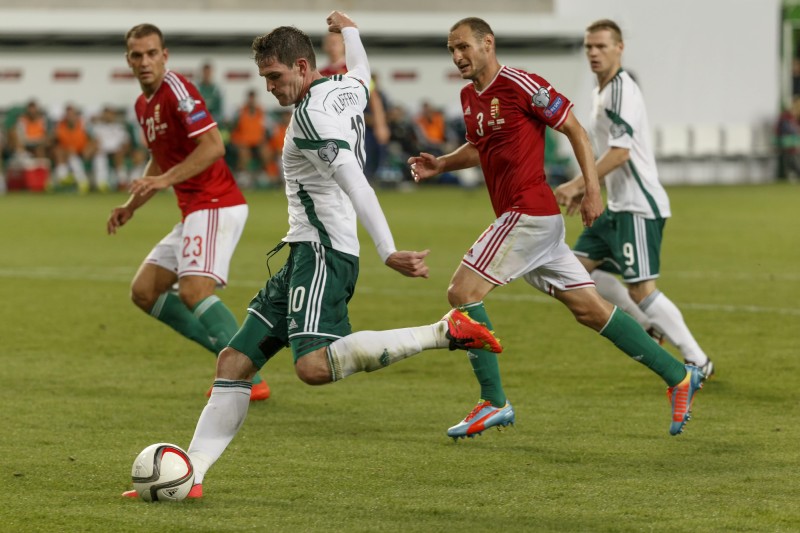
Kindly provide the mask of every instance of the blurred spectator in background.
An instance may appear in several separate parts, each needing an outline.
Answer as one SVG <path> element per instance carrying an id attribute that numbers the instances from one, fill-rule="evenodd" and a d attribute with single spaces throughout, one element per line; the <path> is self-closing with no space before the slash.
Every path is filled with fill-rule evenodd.
<path id="1" fill-rule="evenodd" d="M 35 100 L 30 100 L 26 106 L 25 111 L 18 117 L 15 127 L 12 131 L 11 140 L 12 148 L 18 155 L 27 154 L 35 158 L 46 158 L 49 138 L 49 124 L 46 117 Z"/>
<path id="2" fill-rule="evenodd" d="M 207 62 L 202 65 L 200 81 L 196 86 L 202 97 L 205 101 L 208 110 L 219 125 L 223 119 L 223 96 L 220 86 L 213 81 L 213 66 Z"/>
<path id="3" fill-rule="evenodd" d="M 420 151 L 420 146 L 416 130 L 410 115 L 405 107 L 401 105 L 391 105 L 388 110 L 387 114 L 391 143 L 399 145 L 400 149 L 405 153 L 409 155 L 414 155 Z M 405 167 L 405 162 L 407 158 L 402 161 Z"/>
<path id="4" fill-rule="evenodd" d="M 377 86 L 377 79 L 373 73 L 370 86 L 370 98 L 364 117 L 366 126 L 365 135 L 365 153 L 366 161 L 364 171 L 366 177 L 371 180 L 382 163 L 381 159 L 385 154 L 385 147 L 390 139 L 390 133 L 387 121 L 384 98 Z M 329 62 L 327 66 L 322 67 L 318 70 L 322 75 L 328 77 L 338 74 L 344 74 L 348 71 L 345 59 L 345 51 L 343 39 L 340 33 L 328 33 L 323 37 L 322 48 Z"/>
<path id="5" fill-rule="evenodd" d="M 800 58 L 794 57 L 792 60 L 792 96 L 800 96 Z"/>
<path id="6" fill-rule="evenodd" d="M 277 113 L 275 125 L 271 129 L 269 134 L 267 143 L 268 153 L 268 161 L 265 169 L 269 186 L 276 186 L 281 184 L 283 175 L 282 162 L 282 155 L 286 131 L 290 122 L 292 117 L 292 113 L 291 109 L 283 109 Z"/>
<path id="7" fill-rule="evenodd" d="M 89 191 L 90 186 L 86 170 L 86 163 L 91 157 L 94 147 L 92 140 L 89 136 L 79 111 L 75 106 L 68 104 L 65 108 L 63 118 L 55 125 L 54 132 L 53 152 L 55 168 L 55 177 L 58 185 L 69 184 L 73 179 L 77 186 L 79 192 L 83 194 Z"/>
<path id="8" fill-rule="evenodd" d="M 323 36 L 322 45 L 322 49 L 329 61 L 328 65 L 321 67 L 318 71 L 324 76 L 329 77 L 338 74 L 345 74 L 347 71 L 344 43 L 340 33 L 328 33 Z"/>
<path id="9" fill-rule="evenodd" d="M 800 95 L 794 95 L 790 108 L 784 110 L 779 117 L 776 135 L 777 133 L 779 152 L 779 175 L 786 178 L 793 177 L 800 177 Z"/>
<path id="10" fill-rule="evenodd" d="M 421 147 L 421 151 L 428 152 L 438 156 L 444 153 L 447 136 L 446 122 L 443 112 L 435 107 L 428 101 L 423 101 L 420 111 L 415 117 L 414 121 L 418 129 Z"/>
<path id="11" fill-rule="evenodd" d="M 98 191 L 108 191 L 110 170 L 113 165 L 115 182 L 117 190 L 123 190 L 127 188 L 129 181 L 129 177 L 126 165 L 126 160 L 131 147 L 131 136 L 122 118 L 111 106 L 106 105 L 98 116 L 94 119 L 91 130 L 92 137 L 95 141 L 96 147 L 92 165 L 95 185 Z"/>
<path id="12" fill-rule="evenodd" d="M 134 108 L 130 106 L 125 118 L 125 126 L 131 141 L 131 144 L 128 155 L 129 171 L 128 173 L 129 183 L 144 176 L 146 168 L 150 155 L 144 136 L 144 132 L 138 123 L 138 119 L 136 118 Z"/>
<path id="13" fill-rule="evenodd" d="M 244 104 L 238 111 L 232 123 L 231 143 L 236 151 L 236 179 L 241 187 L 250 187 L 256 184 L 269 159 L 268 148 L 266 144 L 266 116 L 262 107 L 258 104 L 255 90 L 249 90 Z"/>
<path id="14" fill-rule="evenodd" d="M 6 190 L 6 184 L 4 170 L 5 149 L 4 130 L 0 127 L 0 195 L 5 194 Z"/>
<path id="15" fill-rule="evenodd" d="M 387 147 L 387 157 L 378 173 L 378 179 L 385 182 L 390 181 L 411 181 L 411 175 L 410 170 L 406 162 L 409 157 L 421 151 L 414 123 L 406 108 L 401 105 L 388 105 L 387 110 L 387 121 L 390 133 L 390 141 Z"/>
<path id="16" fill-rule="evenodd" d="M 364 172 L 368 180 L 372 180 L 381 168 L 386 164 L 387 148 L 390 138 L 390 131 L 386 114 L 386 110 L 389 106 L 386 96 L 380 91 L 377 75 L 373 72 L 371 76 L 370 99 L 364 114 L 365 126 L 365 163 Z"/>

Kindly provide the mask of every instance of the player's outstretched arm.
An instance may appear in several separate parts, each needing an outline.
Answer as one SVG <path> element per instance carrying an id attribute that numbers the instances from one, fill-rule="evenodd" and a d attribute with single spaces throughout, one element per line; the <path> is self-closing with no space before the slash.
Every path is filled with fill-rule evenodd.
<path id="1" fill-rule="evenodd" d="M 598 176 L 593 153 L 590 142 L 585 130 L 570 110 L 566 119 L 557 130 L 566 135 L 569 140 L 583 176 L 583 198 L 580 205 L 580 209 L 584 226 L 589 227 L 602 214 L 603 206 Z"/>
<path id="2" fill-rule="evenodd" d="M 583 198 L 583 185 L 584 181 L 582 175 L 579 175 L 574 178 L 556 187 L 554 193 L 558 204 L 565 207 L 567 215 L 571 216 L 579 211 L 581 202 Z"/>
<path id="3" fill-rule="evenodd" d="M 568 215 L 572 215 L 579 211 L 582 203 L 584 188 L 584 177 L 580 174 L 571 180 L 556 187 L 554 192 L 559 205 L 565 206 Z M 599 157 L 595 163 L 598 177 L 600 184 L 603 185 L 604 179 L 609 173 L 625 164 L 630 159 L 629 150 L 625 148 L 615 147 L 611 147 L 608 151 Z"/>
<path id="4" fill-rule="evenodd" d="M 365 87 L 369 88 L 371 80 L 371 71 L 366 52 L 361 41 L 358 29 L 354 22 L 345 14 L 338 11 L 334 11 L 328 16 L 329 31 L 341 33 L 344 44 L 345 52 L 345 61 L 347 69 L 347 75 L 360 80 Z"/>
<path id="5" fill-rule="evenodd" d="M 133 210 L 125 206 L 119 206 L 112 209 L 112 210 L 107 221 L 107 233 L 111 235 L 115 234 L 118 228 L 122 226 L 132 218 L 133 214 Z"/>
<path id="6" fill-rule="evenodd" d="M 394 243 L 392 234 L 374 190 L 369 184 L 354 156 L 342 160 L 334 171 L 332 177 L 349 198 L 359 220 L 371 237 L 382 261 L 386 264 L 390 256 L 397 251 Z"/>
<path id="7" fill-rule="evenodd" d="M 417 156 L 410 157 L 407 161 L 411 169 L 412 176 L 416 182 L 433 177 L 444 172 L 457 170 L 474 167 L 480 165 L 480 160 L 478 151 L 471 143 L 465 143 L 451 153 L 437 157 L 427 153 L 421 153 Z"/>
<path id="8" fill-rule="evenodd" d="M 340 11 L 334 10 L 328 16 L 326 20 L 329 32 L 337 33 L 341 33 L 342 29 L 348 27 L 358 28 L 353 20 L 346 14 Z"/>
<path id="9" fill-rule="evenodd" d="M 131 187 L 131 194 L 127 200 L 123 205 L 115 207 L 110 214 L 107 220 L 107 230 L 108 234 L 112 235 L 116 233 L 118 228 L 126 224 L 133 216 L 135 211 L 155 195 L 156 191 L 153 190 L 145 194 L 140 194 L 133 191 L 133 184 Z M 160 168 L 152 157 L 148 162 L 145 168 L 144 176 L 133 181 L 135 182 L 149 177 L 161 174 Z"/>
<path id="10" fill-rule="evenodd" d="M 391 254 L 386 261 L 386 265 L 407 277 L 416 277 L 429 278 L 429 267 L 425 263 L 424 259 L 431 251 L 426 249 L 421 252 L 411 251 L 397 251 Z"/>
<path id="11" fill-rule="evenodd" d="M 131 193 L 139 195 L 143 195 L 157 191 L 187 180 L 199 174 L 225 155 L 225 146 L 218 128 L 213 128 L 194 138 L 197 145 L 185 159 L 171 168 L 166 172 L 160 175 L 150 174 L 139 180 L 134 181 L 131 186 Z"/>

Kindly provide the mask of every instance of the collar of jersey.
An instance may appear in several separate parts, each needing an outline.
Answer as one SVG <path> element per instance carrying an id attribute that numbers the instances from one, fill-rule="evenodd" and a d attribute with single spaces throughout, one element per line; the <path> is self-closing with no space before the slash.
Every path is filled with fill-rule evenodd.
<path id="1" fill-rule="evenodd" d="M 322 78 L 316 80 L 311 83 L 309 87 L 309 90 L 302 99 L 301 101 L 294 105 L 297 107 L 310 97 L 310 89 L 317 85 L 318 85 L 325 82 L 330 81 L 330 79 L 326 77 L 322 77 Z"/>

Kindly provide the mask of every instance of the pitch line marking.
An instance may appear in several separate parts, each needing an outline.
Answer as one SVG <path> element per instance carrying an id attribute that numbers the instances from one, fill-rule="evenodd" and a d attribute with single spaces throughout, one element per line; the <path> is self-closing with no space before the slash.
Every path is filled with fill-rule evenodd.
<path id="1" fill-rule="evenodd" d="M 90 267 L 52 267 L 41 266 L 28 268 L 0 268 L 0 278 L 13 279 L 32 279 L 36 280 L 108 282 L 129 284 L 135 272 L 131 267 L 110 267 L 106 268 Z M 724 304 L 710 304 L 695 302 L 675 302 L 682 309 L 710 312 L 761 314 L 771 314 L 787 316 L 800 316 L 800 308 L 783 308 L 752 305 Z M 489 299 L 498 301 L 529 302 L 540 304 L 549 304 L 557 302 L 552 298 L 540 294 L 531 287 L 527 294 L 497 291 L 490 295 Z M 431 290 L 376 288 L 361 284 L 357 288 L 358 293 L 365 294 L 408 296 L 428 296 L 432 294 Z M 266 280 L 237 280 L 230 283 L 231 287 L 244 287 L 257 288 L 263 286 L 265 281 Z M 769 275 L 778 279 L 791 279 L 796 276 L 789 274 Z M 445 292 L 443 289 L 440 295 L 443 302 L 445 301 Z"/>

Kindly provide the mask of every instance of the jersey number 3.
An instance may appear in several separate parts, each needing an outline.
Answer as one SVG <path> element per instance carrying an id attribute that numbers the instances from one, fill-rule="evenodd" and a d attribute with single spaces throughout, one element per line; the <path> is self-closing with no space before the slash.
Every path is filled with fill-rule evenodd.
<path id="1" fill-rule="evenodd" d="M 477 125 L 476 134 L 481 137 L 484 136 L 483 123 L 484 116 L 483 112 L 481 112 L 476 115 Z"/>

